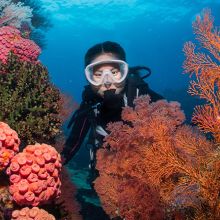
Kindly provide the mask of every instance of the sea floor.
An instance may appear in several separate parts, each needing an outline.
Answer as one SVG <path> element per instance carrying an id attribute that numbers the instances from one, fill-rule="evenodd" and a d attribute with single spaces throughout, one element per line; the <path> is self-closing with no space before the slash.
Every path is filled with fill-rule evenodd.
<path id="1" fill-rule="evenodd" d="M 90 169 L 88 168 L 77 168 L 73 165 L 70 164 L 67 168 L 71 178 L 72 183 L 77 187 L 77 193 L 76 198 L 79 203 L 81 207 L 81 211 L 80 212 L 83 218 L 83 220 L 110 220 L 110 219 L 107 214 L 106 214 L 102 208 L 101 203 L 97 194 L 90 184 L 88 182 L 89 175 L 90 173 Z"/>

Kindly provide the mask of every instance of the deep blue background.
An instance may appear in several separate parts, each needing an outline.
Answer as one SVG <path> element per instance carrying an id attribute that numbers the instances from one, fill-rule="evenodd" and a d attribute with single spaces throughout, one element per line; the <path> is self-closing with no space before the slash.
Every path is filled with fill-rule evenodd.
<path id="1" fill-rule="evenodd" d="M 215 23 L 219 24 L 220 18 L 218 17 L 220 6 L 220 1 L 202 0 L 193 1 L 189 0 L 178 0 L 159 0 L 149 1 L 135 0 L 120 0 L 116 1 L 102 0 L 65 0 L 61 1 L 57 0 L 43 0 L 48 13 L 51 17 L 54 27 L 46 34 L 47 42 L 47 48 L 43 50 L 40 60 L 48 67 L 52 80 L 61 90 L 70 94 L 78 102 L 80 102 L 82 89 L 86 82 L 84 75 L 84 69 L 83 60 L 87 49 L 97 43 L 108 40 L 115 41 L 121 44 L 127 52 L 127 60 L 130 65 L 147 65 L 152 69 L 153 73 L 151 77 L 147 80 L 152 88 L 162 94 L 167 94 L 166 90 L 181 90 L 186 92 L 186 87 L 189 77 L 183 74 L 182 65 L 184 58 L 182 50 L 185 42 L 194 39 L 192 27 L 192 22 L 197 14 L 201 12 L 203 8 L 210 8 L 215 19 Z"/>

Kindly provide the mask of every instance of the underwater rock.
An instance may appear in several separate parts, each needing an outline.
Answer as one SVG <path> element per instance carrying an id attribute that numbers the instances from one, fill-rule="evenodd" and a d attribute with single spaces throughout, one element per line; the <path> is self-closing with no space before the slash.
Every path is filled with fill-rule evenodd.
<path id="1" fill-rule="evenodd" d="M 2 183 L 5 181 L 1 178 L 4 176 L 0 176 L 1 185 L 0 188 L 0 219 L 9 219 L 11 215 L 11 213 L 14 208 L 13 198 L 11 196 L 9 192 L 9 187 Z"/>
<path id="2" fill-rule="evenodd" d="M 54 199 L 58 198 L 61 192 L 60 190 L 61 184 L 60 178 L 61 164 L 61 157 L 53 147 L 49 145 L 45 144 L 36 144 L 34 145 L 29 145 L 24 149 L 22 153 L 17 154 L 11 161 L 11 163 L 7 170 L 7 173 L 10 177 L 10 192 L 12 195 L 14 200 L 20 205 L 25 205 L 38 206 L 39 204 L 43 204 Z"/>
<path id="3" fill-rule="evenodd" d="M 39 209 L 38 207 L 34 207 L 30 209 L 31 208 L 26 207 L 19 210 L 15 210 L 13 211 L 11 220 L 22 220 L 26 219 L 31 220 L 55 220 L 55 217 L 47 212 L 43 209 Z"/>
<path id="4" fill-rule="evenodd" d="M 0 59 L 3 63 L 7 63 L 8 56 L 11 51 L 23 61 L 27 61 L 31 62 L 36 63 L 39 55 L 41 51 L 38 45 L 36 44 L 31 40 L 23 38 L 20 31 L 14 27 L 8 26 L 4 26 L 0 28 Z"/>
<path id="5" fill-rule="evenodd" d="M 1 122 L 0 123 L 0 171 L 7 167 L 10 161 L 13 157 L 19 150 L 20 140 L 18 137 L 18 136 L 17 132 L 10 128 L 7 123 Z"/>

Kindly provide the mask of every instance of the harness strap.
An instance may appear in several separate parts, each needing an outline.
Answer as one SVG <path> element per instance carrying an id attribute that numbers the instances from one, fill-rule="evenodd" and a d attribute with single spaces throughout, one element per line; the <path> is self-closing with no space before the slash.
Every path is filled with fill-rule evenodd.
<path id="1" fill-rule="evenodd" d="M 74 151 L 77 145 L 79 145 L 79 141 L 81 140 L 82 134 L 85 127 L 86 121 L 87 123 L 87 118 L 85 118 L 83 122 L 83 125 L 80 131 L 80 133 L 77 141 L 73 148 L 71 149 L 70 154 Z"/>

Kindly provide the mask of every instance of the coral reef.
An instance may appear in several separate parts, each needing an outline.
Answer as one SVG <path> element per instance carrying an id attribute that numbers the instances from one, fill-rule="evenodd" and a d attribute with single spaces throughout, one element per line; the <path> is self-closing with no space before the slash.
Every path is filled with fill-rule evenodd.
<path id="1" fill-rule="evenodd" d="M 162 100 L 151 104 L 149 96 L 143 96 L 135 100 L 135 108 L 125 107 L 122 113 L 123 122 L 112 123 L 107 126 L 110 133 L 106 138 L 102 149 L 98 149 L 97 160 L 97 165 L 100 175 L 95 181 L 95 188 L 99 195 L 104 208 L 111 218 L 117 216 L 128 219 L 164 219 L 163 213 L 167 219 L 180 216 L 184 219 L 204 219 L 208 220 L 220 218 L 218 199 L 219 190 L 220 152 L 215 146 L 212 141 L 207 140 L 197 129 L 183 124 L 185 117 L 177 102 L 169 102 Z M 133 189 L 135 185 L 138 189 Z"/>
<path id="2" fill-rule="evenodd" d="M 61 169 L 61 160 L 60 156 L 52 146 L 44 144 L 36 144 L 34 145 L 29 145 L 24 149 L 22 153 L 19 153 L 15 156 L 14 156 L 8 169 L 7 168 L 7 173 L 10 177 L 10 184 L 11 182 L 10 191 L 14 200 L 20 205 L 26 205 L 37 206 L 52 200 L 58 198 L 61 192 L 60 189 L 61 183 L 59 178 Z"/>
<path id="3" fill-rule="evenodd" d="M 189 93 L 194 96 L 197 96 L 204 100 L 205 100 L 206 104 L 197 106 L 195 109 L 192 120 L 204 132 L 212 135 L 218 144 L 220 141 L 220 94 L 219 96 L 220 88 L 220 77 L 219 73 L 220 69 L 220 28 L 215 28 L 213 24 L 214 20 L 211 15 L 211 11 L 206 9 L 202 13 L 202 15 L 198 15 L 195 22 L 193 23 L 193 27 L 196 38 L 199 42 L 201 46 L 197 53 L 196 49 L 196 45 L 194 43 L 190 42 L 185 43 L 184 47 L 184 51 L 186 58 L 183 65 L 184 71 L 185 73 L 189 73 L 191 77 L 195 78 L 190 82 Z"/>
<path id="4" fill-rule="evenodd" d="M 45 48 L 47 43 L 45 38 L 45 34 L 53 25 L 50 19 L 51 18 L 50 13 L 44 6 L 41 2 L 42 1 L 24 0 L 20 0 L 20 2 L 24 3 L 25 6 L 29 6 L 32 10 L 31 27 L 28 22 L 23 22 L 22 24 L 21 31 L 23 36 L 26 35 L 36 43 L 42 48 Z M 13 0 L 13 2 L 16 2 L 16 0 Z"/>
<path id="5" fill-rule="evenodd" d="M 0 60 L 4 63 L 6 63 L 8 58 L 9 53 L 12 52 L 20 58 L 21 60 L 35 63 L 36 62 L 41 51 L 39 47 L 32 41 L 28 39 L 24 39 L 21 35 L 21 32 L 17 29 L 13 27 L 5 26 L 4 26 L 0 28 Z"/>
<path id="6" fill-rule="evenodd" d="M 0 186 L 0 219 L 9 219 L 12 211 L 14 208 L 13 200 L 9 192 L 9 190 L 7 186 Z"/>
<path id="7" fill-rule="evenodd" d="M 0 171 L 7 167 L 9 163 L 12 158 L 19 150 L 20 143 L 20 139 L 18 137 L 17 132 L 11 129 L 6 123 L 2 122 L 0 122 Z"/>
<path id="8" fill-rule="evenodd" d="M 57 217 L 58 215 L 58 219 L 63 220 L 67 219 L 70 220 L 81 220 L 82 218 L 80 214 L 79 213 L 81 208 L 75 197 L 77 192 L 76 186 L 73 183 L 70 179 L 69 173 L 68 172 L 64 166 L 62 166 L 60 177 L 62 183 L 61 186 L 61 192 L 60 196 L 55 202 L 52 207 L 53 210 L 55 205 L 59 211 L 56 215 Z M 54 146 L 59 153 L 61 152 L 64 146 L 66 140 L 64 136 L 62 134 L 58 136 L 57 135 L 56 140 Z M 72 108 L 72 104 L 69 107 L 69 103 L 73 102 L 67 101 L 71 98 L 69 96 L 67 100 L 63 102 L 66 107 L 67 111 L 63 114 L 64 119 L 66 114 L 70 114 L 68 109 Z M 51 212 L 49 206 L 47 210 L 49 210 L 52 214 L 52 210 Z"/>
<path id="9" fill-rule="evenodd" d="M 4 208 L 5 209 L 11 209 L 13 208 L 13 204 L 11 196 L 9 190 L 7 186 L 0 186 L 0 204 L 1 210 L 3 206 Z"/>
<path id="10" fill-rule="evenodd" d="M 34 40 L 41 48 L 45 47 L 46 43 L 45 38 L 45 33 L 52 25 L 49 19 L 49 17 L 50 17 L 48 13 L 39 1 L 27 0 L 1 0 L 0 3 L 0 27 L 5 26 L 11 26 L 15 27 L 20 30 L 23 37 Z"/>
<path id="11" fill-rule="evenodd" d="M 5 172 L 1 171 L 0 174 L 0 219 L 2 220 L 6 220 L 10 219 L 12 211 L 14 210 L 15 206 L 13 199 L 9 191 L 9 180 Z"/>
<path id="12" fill-rule="evenodd" d="M 44 210 L 42 209 L 37 208 L 39 207 L 34 207 L 30 209 L 31 208 L 26 207 L 19 210 L 14 210 L 12 214 L 12 219 L 10 220 L 22 220 L 26 219 L 31 220 L 55 220 L 55 217 Z"/>
<path id="13" fill-rule="evenodd" d="M 37 206 L 39 205 L 57 218 L 61 220 L 69 219 L 80 220 L 82 219 L 79 213 L 80 209 L 79 205 L 74 199 L 76 193 L 76 189 L 70 181 L 67 173 L 64 167 L 61 174 L 61 158 L 55 148 L 46 144 L 36 144 L 34 145 L 29 145 L 20 153 L 19 153 L 11 159 L 10 164 L 6 171 L 9 176 L 9 179 L 3 171 L 0 174 L 0 219 L 6 220 L 7 219 L 11 219 L 11 214 L 13 210 L 18 209 L 22 206 Z M 18 138 L 16 132 L 10 128 L 7 124 L 0 122 L 0 137 L 13 136 L 17 137 L 13 143 L 17 146 L 16 144 Z M 57 149 L 61 150 L 65 140 L 62 134 L 56 138 L 56 145 Z M 14 212 L 14 218 L 19 219 L 24 219 L 27 208 L 21 210 L 21 217 L 18 211 Z M 40 215 L 36 219 L 47 219 L 48 216 L 44 216 Z M 1 146 L 5 145 L 4 139 Z M 61 186 L 61 180 L 63 183 Z"/>
<path id="14" fill-rule="evenodd" d="M 0 120 L 9 124 L 12 128 L 18 132 L 19 136 L 22 140 L 22 146 L 35 143 L 35 142 L 42 143 L 54 144 L 56 135 L 60 134 L 63 117 L 64 106 L 62 101 L 61 92 L 51 83 L 47 69 L 40 64 L 35 65 L 28 62 L 23 62 L 13 55 L 10 55 L 7 64 L 0 65 L 0 72 L 4 72 L 6 74 L 0 74 L 0 85 L 1 83 L 0 92 Z"/>

